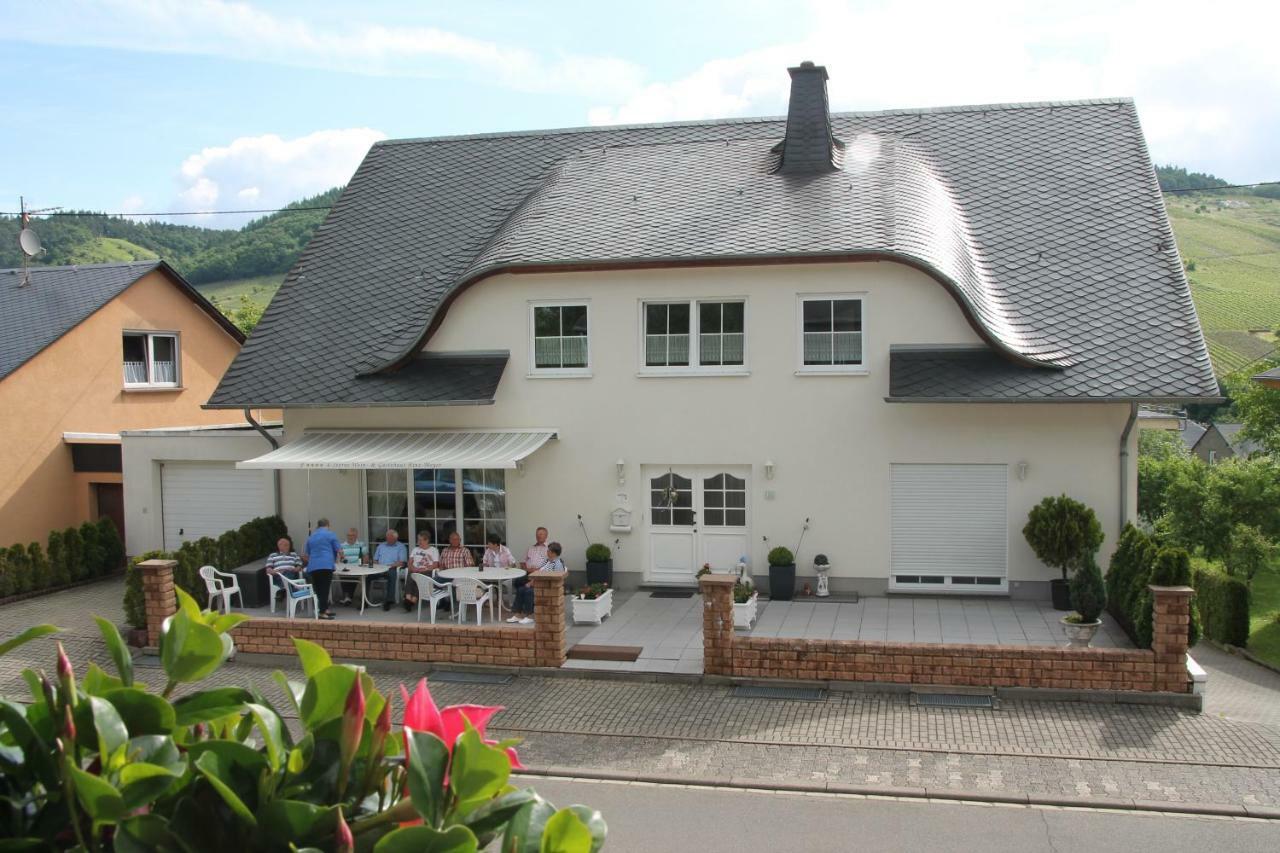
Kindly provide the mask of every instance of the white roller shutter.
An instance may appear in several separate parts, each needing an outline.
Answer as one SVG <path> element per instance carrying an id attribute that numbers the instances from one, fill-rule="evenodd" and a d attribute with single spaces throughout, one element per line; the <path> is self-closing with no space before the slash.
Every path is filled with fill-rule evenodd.
<path id="1" fill-rule="evenodd" d="M 891 589 L 924 589 L 996 593 L 1007 588 L 1008 519 L 1007 510 L 1008 473 L 1006 465 L 974 464 L 892 464 L 891 469 L 892 510 Z"/>
<path id="2" fill-rule="evenodd" d="M 184 542 L 207 536 L 214 538 L 255 518 L 273 513 L 272 476 L 270 471 L 237 470 L 233 463 L 205 463 L 165 462 L 161 468 L 164 544 L 165 550 L 175 550 Z"/>

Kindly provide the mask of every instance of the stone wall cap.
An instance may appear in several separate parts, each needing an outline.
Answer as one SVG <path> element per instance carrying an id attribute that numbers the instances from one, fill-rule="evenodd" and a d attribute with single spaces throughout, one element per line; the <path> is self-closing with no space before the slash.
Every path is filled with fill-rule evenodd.
<path id="1" fill-rule="evenodd" d="M 177 560 L 165 559 L 151 559 L 149 560 L 141 561 L 136 564 L 139 569 L 150 569 L 175 568 L 178 564 Z"/>
<path id="2" fill-rule="evenodd" d="M 1187 586 L 1162 586 L 1153 584 L 1148 586 L 1149 590 L 1154 593 L 1177 596 L 1190 596 L 1195 594 L 1194 588 Z"/>
<path id="3" fill-rule="evenodd" d="M 705 574 L 698 578 L 699 586 L 733 586 L 738 580 L 737 574 L 713 574 Z"/>

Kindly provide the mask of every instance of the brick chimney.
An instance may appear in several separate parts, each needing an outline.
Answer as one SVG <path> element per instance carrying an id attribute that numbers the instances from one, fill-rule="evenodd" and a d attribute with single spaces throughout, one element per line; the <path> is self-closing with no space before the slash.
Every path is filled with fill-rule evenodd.
<path id="1" fill-rule="evenodd" d="M 826 82 L 829 77 L 824 66 L 816 66 L 812 61 L 803 61 L 799 66 L 788 69 L 791 79 L 791 87 L 785 138 L 774 150 L 780 152 L 780 161 L 774 172 L 782 174 L 819 174 L 837 170 L 836 151 L 842 145 L 832 134 Z"/>

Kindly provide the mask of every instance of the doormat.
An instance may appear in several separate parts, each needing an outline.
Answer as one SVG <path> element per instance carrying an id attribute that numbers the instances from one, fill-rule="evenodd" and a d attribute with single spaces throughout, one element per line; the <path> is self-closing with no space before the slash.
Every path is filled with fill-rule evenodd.
<path id="1" fill-rule="evenodd" d="M 626 646 L 576 644 L 567 650 L 567 657 L 571 659 L 586 660 L 619 661 L 629 662 L 637 660 L 643 651 L 643 647 Z"/>
<path id="2" fill-rule="evenodd" d="M 690 599 L 695 595 L 695 590 L 688 590 L 672 589 L 670 590 L 655 590 L 650 592 L 650 597 L 654 599 Z"/>

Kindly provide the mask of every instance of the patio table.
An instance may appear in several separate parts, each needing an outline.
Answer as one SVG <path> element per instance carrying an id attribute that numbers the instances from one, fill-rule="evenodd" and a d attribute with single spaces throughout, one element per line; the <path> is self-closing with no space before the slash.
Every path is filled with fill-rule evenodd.
<path id="1" fill-rule="evenodd" d="M 375 564 L 371 566 L 353 565 L 348 564 L 337 567 L 334 573 L 334 582 L 342 580 L 359 580 L 361 601 L 360 613 L 364 613 L 366 605 L 370 604 L 367 597 L 368 578 L 384 576 L 388 570 L 388 566 Z"/>
<path id="2" fill-rule="evenodd" d="M 451 581 L 467 578 L 473 578 L 487 584 L 495 583 L 499 584 L 511 582 L 528 574 L 525 570 L 517 568 L 511 568 L 505 569 L 495 568 L 466 567 L 453 569 L 440 570 L 436 573 L 438 577 Z M 498 595 L 498 617 L 500 620 L 503 608 L 502 596 Z"/>

